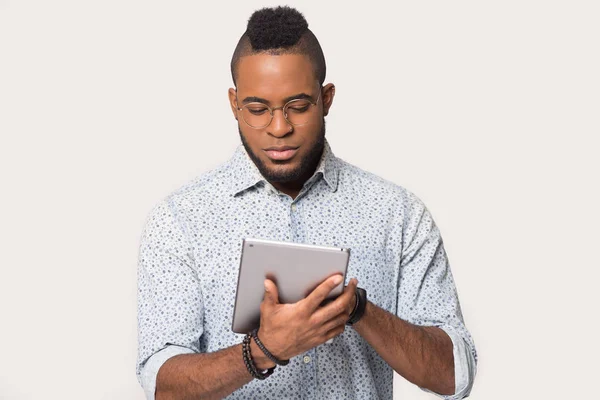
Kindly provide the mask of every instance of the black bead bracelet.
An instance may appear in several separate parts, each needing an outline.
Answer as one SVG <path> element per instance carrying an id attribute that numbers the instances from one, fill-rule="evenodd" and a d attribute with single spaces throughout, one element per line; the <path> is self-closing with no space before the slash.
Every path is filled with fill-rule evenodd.
<path id="1" fill-rule="evenodd" d="M 276 364 L 282 366 L 288 365 L 289 361 L 290 360 L 280 360 L 273 355 L 264 345 L 258 337 L 258 329 L 254 329 L 250 334 L 255 341 L 257 345 L 266 356 L 272 361 Z"/>
<path id="2" fill-rule="evenodd" d="M 244 338 L 242 345 L 243 360 L 246 367 L 250 374 L 256 379 L 263 380 L 270 376 L 274 371 L 275 367 L 267 369 L 266 371 L 259 371 L 256 367 L 252 358 L 250 347 L 251 333 L 248 333 Z"/>

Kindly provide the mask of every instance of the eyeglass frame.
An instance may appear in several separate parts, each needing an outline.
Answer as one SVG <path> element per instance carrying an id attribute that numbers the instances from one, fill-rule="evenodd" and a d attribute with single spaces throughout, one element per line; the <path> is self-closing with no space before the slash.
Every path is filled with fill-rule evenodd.
<path id="1" fill-rule="evenodd" d="M 293 99 L 289 101 L 282 106 L 278 107 L 271 107 L 265 103 L 259 102 L 252 102 L 245 104 L 240 108 L 237 106 L 238 102 L 237 95 L 236 91 L 236 108 L 238 111 L 242 111 L 244 107 L 253 104 L 260 104 L 266 107 L 269 111 L 271 118 L 269 122 L 265 125 L 257 127 L 250 125 L 244 118 L 242 113 L 242 119 L 246 125 L 254 129 L 261 129 L 265 128 L 269 126 L 273 120 L 274 116 L 274 111 L 281 109 L 286 122 L 292 126 L 302 126 L 308 124 L 309 122 L 304 123 L 300 124 L 294 124 L 288 120 L 286 113 L 284 110 L 289 104 L 298 101 L 305 100 L 309 102 L 312 106 L 316 106 L 318 103 L 322 93 L 322 87 L 318 95 L 316 100 L 314 102 L 310 100 L 305 98 L 299 99 Z"/>

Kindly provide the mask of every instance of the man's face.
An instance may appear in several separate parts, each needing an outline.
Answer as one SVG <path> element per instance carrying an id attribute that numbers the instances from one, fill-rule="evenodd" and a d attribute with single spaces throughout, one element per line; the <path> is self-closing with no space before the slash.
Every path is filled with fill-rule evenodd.
<path id="1" fill-rule="evenodd" d="M 236 81 L 238 90 L 230 89 L 229 94 L 231 106 L 238 123 L 240 135 L 245 148 L 263 176 L 269 181 L 284 183 L 303 181 L 309 178 L 318 163 L 323 149 L 325 130 L 324 117 L 327 113 L 333 97 L 334 85 L 328 85 L 322 89 L 314 75 L 312 65 L 308 57 L 294 54 L 276 55 L 259 54 L 243 57 L 239 61 Z M 264 128 L 252 128 L 242 119 L 242 111 L 236 110 L 249 103 L 262 103 L 274 108 L 283 106 L 289 101 L 296 98 L 307 98 L 314 102 L 318 100 L 316 106 L 309 106 L 306 112 L 306 124 L 293 126 L 285 119 L 281 109 L 275 110 L 273 120 Z"/>

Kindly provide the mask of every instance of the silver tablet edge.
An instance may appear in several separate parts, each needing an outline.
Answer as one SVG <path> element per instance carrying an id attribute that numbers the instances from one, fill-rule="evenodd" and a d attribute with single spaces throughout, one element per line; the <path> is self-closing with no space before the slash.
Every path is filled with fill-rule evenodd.
<path id="1" fill-rule="evenodd" d="M 272 240 L 249 238 L 245 238 L 242 243 L 242 247 L 246 241 L 250 242 L 276 245 L 288 245 L 294 247 L 299 247 L 316 249 L 320 250 L 341 251 L 349 252 L 350 250 L 349 248 L 345 248 L 334 246 L 316 245 L 300 243 L 292 242 L 276 241 Z"/>
<path id="2" fill-rule="evenodd" d="M 239 333 L 234 330 L 236 313 L 236 310 L 238 302 L 239 288 L 241 276 L 241 268 L 243 263 L 244 251 L 244 250 L 246 239 L 242 239 L 242 243 L 240 259 L 240 263 L 238 267 L 238 278 L 236 286 L 236 294 L 234 302 L 234 306 L 232 322 L 231 328 L 233 333 Z"/>

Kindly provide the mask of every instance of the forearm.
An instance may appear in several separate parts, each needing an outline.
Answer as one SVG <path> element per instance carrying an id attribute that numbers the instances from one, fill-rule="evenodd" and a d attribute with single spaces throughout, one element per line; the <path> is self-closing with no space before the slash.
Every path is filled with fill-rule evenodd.
<path id="1" fill-rule="evenodd" d="M 242 345 L 240 344 L 213 353 L 195 354 L 184 354 L 173 357 L 167 360 L 158 371 L 156 383 L 156 400 L 166 400 L 175 399 L 179 400 L 196 399 L 221 399 L 249 382 L 253 379 L 243 362 L 242 353 Z M 257 368 L 262 369 L 270 368 L 274 365 L 267 359 L 253 341 L 251 347 L 252 356 Z"/>
<path id="2" fill-rule="evenodd" d="M 362 319 L 354 325 L 355 329 L 395 371 L 414 384 L 441 394 L 449 395 L 455 393 L 453 345 L 451 340 L 444 331 L 436 327 L 423 327 L 411 324 L 391 314 L 369 302 Z"/>

